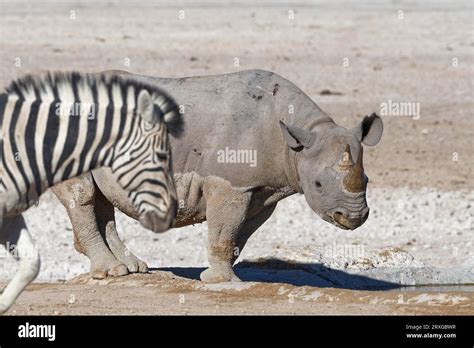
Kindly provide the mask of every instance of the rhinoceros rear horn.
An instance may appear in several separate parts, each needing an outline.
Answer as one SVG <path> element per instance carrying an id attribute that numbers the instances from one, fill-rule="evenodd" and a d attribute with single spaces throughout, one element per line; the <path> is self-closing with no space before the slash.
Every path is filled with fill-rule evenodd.
<path id="1" fill-rule="evenodd" d="M 363 165 L 363 149 L 361 146 L 359 155 L 356 163 L 350 168 L 349 172 L 346 176 L 343 181 L 343 185 L 346 190 L 353 193 L 357 192 L 361 192 L 365 190 L 365 185 Z"/>
<path id="2" fill-rule="evenodd" d="M 340 170 L 347 171 L 351 170 L 354 164 L 352 158 L 350 147 L 350 146 L 351 145 L 347 144 L 343 153 L 343 155 L 341 161 L 339 162 L 339 166 Z"/>

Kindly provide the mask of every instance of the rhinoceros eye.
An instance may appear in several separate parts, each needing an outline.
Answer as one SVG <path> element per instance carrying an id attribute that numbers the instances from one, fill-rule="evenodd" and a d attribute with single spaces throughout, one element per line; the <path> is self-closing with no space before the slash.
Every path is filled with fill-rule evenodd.
<path id="1" fill-rule="evenodd" d="M 321 188 L 322 186 L 322 185 L 320 181 L 316 181 L 315 183 L 316 187 Z"/>

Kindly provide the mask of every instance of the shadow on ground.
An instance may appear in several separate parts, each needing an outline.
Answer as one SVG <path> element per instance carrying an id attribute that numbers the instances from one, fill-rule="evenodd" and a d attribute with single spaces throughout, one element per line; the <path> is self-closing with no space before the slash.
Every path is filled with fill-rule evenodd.
<path id="1" fill-rule="evenodd" d="M 283 283 L 298 286 L 328 287 L 335 288 L 359 290 L 391 290 L 400 288 L 399 284 L 380 280 L 361 275 L 347 273 L 343 271 L 330 268 L 318 263 L 299 263 L 276 259 L 266 259 L 262 261 L 244 261 L 237 264 L 234 268 L 235 272 L 240 279 L 247 282 Z M 194 267 L 172 267 L 168 268 L 158 268 L 154 270 L 170 272 L 177 276 L 189 279 L 198 280 L 200 274 L 206 268 Z"/>

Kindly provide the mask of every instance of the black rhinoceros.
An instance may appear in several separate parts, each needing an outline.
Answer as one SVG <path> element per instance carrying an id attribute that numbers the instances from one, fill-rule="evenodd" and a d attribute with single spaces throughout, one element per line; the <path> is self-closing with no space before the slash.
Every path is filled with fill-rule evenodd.
<path id="1" fill-rule="evenodd" d="M 343 229 L 355 229 L 364 223 L 369 213 L 366 198 L 367 177 L 363 168 L 363 144 L 370 146 L 378 144 L 383 132 L 383 123 L 377 115 L 366 116 L 354 129 L 347 129 L 338 125 L 315 104 L 307 95 L 291 82 L 271 71 L 249 70 L 230 74 L 181 78 L 159 78 L 127 74 L 127 76 L 156 85 L 171 94 L 181 107 L 187 126 L 181 139 L 171 139 L 173 162 L 179 205 L 175 228 L 206 221 L 209 227 L 207 250 L 210 267 L 201 274 L 201 280 L 208 282 L 217 282 L 238 280 L 232 269 L 233 264 L 248 239 L 271 215 L 280 200 L 296 193 L 303 193 L 309 205 L 321 218 Z M 57 186 L 53 190 L 64 204 L 71 219 L 76 239 L 75 248 L 90 258 L 92 276 L 99 278 L 108 275 L 121 275 L 129 272 L 146 271 L 146 264 L 127 251 L 117 235 L 114 217 L 114 206 L 133 218 L 137 218 L 137 213 L 125 197 L 120 196 L 108 169 L 100 169 L 90 174 Z"/>

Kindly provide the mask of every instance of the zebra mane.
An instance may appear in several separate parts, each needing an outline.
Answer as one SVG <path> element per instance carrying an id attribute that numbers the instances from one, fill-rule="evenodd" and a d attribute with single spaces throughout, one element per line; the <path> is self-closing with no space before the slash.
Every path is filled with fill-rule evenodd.
<path id="1" fill-rule="evenodd" d="M 184 129 L 184 122 L 178 107 L 173 98 L 161 89 L 153 85 L 148 83 L 109 73 L 87 74 L 72 71 L 74 72 L 49 72 L 45 74 L 35 75 L 27 75 L 12 81 L 5 91 L 10 95 L 14 95 L 21 99 L 30 101 L 41 100 L 60 100 L 57 92 L 63 88 L 74 92 L 70 95 L 72 100 L 66 100 L 73 103 L 78 89 L 86 87 L 96 90 L 100 87 L 105 88 L 110 96 L 111 85 L 119 85 L 124 101 L 128 87 L 133 87 L 135 92 L 135 101 L 141 90 L 146 89 L 151 95 L 162 96 L 166 99 L 165 106 L 167 110 L 162 110 L 164 115 L 163 120 L 167 127 L 169 133 L 175 137 L 180 137 Z"/>

